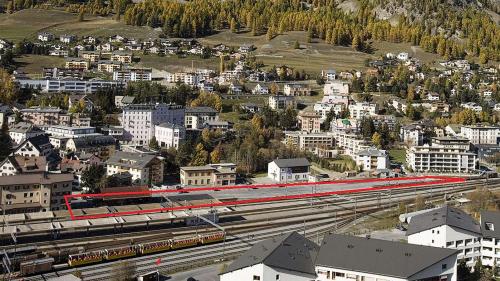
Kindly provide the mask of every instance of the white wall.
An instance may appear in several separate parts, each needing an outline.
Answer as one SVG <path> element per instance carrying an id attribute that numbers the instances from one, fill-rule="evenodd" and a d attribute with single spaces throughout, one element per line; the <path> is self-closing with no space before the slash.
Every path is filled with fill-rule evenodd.
<path id="1" fill-rule="evenodd" d="M 273 268 L 263 264 L 259 264 L 252 266 L 248 267 L 238 270 L 221 275 L 220 276 L 220 281 L 255 281 L 254 276 L 258 276 L 260 281 L 308 281 L 315 280 L 314 276 L 306 274 L 299 272 L 295 272 L 282 269 L 278 268 Z"/>

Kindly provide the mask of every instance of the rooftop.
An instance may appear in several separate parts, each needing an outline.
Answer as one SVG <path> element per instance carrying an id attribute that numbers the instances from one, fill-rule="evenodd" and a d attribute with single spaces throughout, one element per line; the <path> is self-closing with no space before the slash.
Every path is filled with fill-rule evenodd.
<path id="1" fill-rule="evenodd" d="M 481 229 L 483 236 L 483 237 L 500 239 L 500 212 L 496 211 L 482 211 L 481 214 Z"/>
<path id="2" fill-rule="evenodd" d="M 73 181 L 74 177 L 73 174 L 63 174 L 41 173 L 35 173 L 31 174 L 22 174 L 10 176 L 4 176 L 0 177 L 0 186 L 11 185 L 39 184 L 51 184 L 59 182 L 64 182 Z"/>
<path id="3" fill-rule="evenodd" d="M 456 250 L 424 246 L 398 242 L 344 235 L 330 234 L 324 238 L 316 260 L 316 266 L 321 266 L 352 271 L 393 277 L 407 279 L 411 279 L 412 276 L 452 255 L 456 255 Z"/>
<path id="4" fill-rule="evenodd" d="M 108 164 L 132 168 L 137 168 L 141 169 L 148 165 L 148 164 L 157 157 L 153 155 L 141 153 L 137 154 L 138 153 L 133 153 L 120 151 L 116 151 L 113 156 L 112 156 L 105 162 Z"/>
<path id="5" fill-rule="evenodd" d="M 295 167 L 305 166 L 309 166 L 311 165 L 309 161 L 305 158 L 292 158 L 290 159 L 277 159 L 273 161 L 278 167 L 282 168 Z"/>
<path id="6" fill-rule="evenodd" d="M 481 233 L 480 225 L 469 215 L 463 211 L 449 206 L 444 206 L 444 207 L 437 209 L 421 214 L 417 215 L 412 218 L 407 231 L 405 235 L 410 235 L 434 228 L 442 225 L 446 225 L 468 231 L 474 233 Z"/>

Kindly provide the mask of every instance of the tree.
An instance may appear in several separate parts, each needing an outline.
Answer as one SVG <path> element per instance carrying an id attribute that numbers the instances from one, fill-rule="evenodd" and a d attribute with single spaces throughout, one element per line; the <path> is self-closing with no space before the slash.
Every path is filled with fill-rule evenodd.
<path id="1" fill-rule="evenodd" d="M 230 28 L 231 32 L 236 33 L 238 32 L 238 25 L 235 19 L 233 18 L 232 17 L 230 24 Z"/>
<path id="2" fill-rule="evenodd" d="M 90 193 L 98 193 L 99 189 L 99 182 L 100 184 L 102 178 L 105 176 L 106 172 L 103 166 L 101 165 L 92 165 L 85 170 L 84 170 L 81 177 L 82 187 L 86 187 L 88 188 Z"/>
<path id="3" fill-rule="evenodd" d="M 191 102 L 191 106 L 193 107 L 206 106 L 211 107 L 217 110 L 217 111 L 221 111 L 222 107 L 222 100 L 220 96 L 215 93 L 206 92 L 202 92 L 196 99 Z"/>
<path id="4" fill-rule="evenodd" d="M 296 49 L 300 49 L 300 44 L 297 40 L 296 42 L 295 40 L 293 48 Z"/>
<path id="5" fill-rule="evenodd" d="M 352 49 L 357 50 L 355 51 L 359 51 L 361 48 L 361 43 L 360 38 L 356 35 L 354 36 L 353 37 L 352 41 L 351 46 L 352 44 Z"/>
<path id="6" fill-rule="evenodd" d="M 382 142 L 383 142 L 381 134 L 380 134 L 377 132 L 375 132 L 372 137 L 372 142 L 379 148 L 383 147 L 382 146 Z"/>
<path id="7" fill-rule="evenodd" d="M 152 149 L 158 151 L 160 148 L 157 140 L 155 136 L 153 136 L 150 140 L 148 145 L 150 149 Z"/>
<path id="8" fill-rule="evenodd" d="M 275 36 L 274 33 L 274 28 L 271 26 L 270 26 L 267 31 L 266 36 L 267 41 L 271 41 L 274 37 Z"/>
<path id="9" fill-rule="evenodd" d="M 3 103 L 10 104 L 16 101 L 18 97 L 18 90 L 10 74 L 5 70 L 1 68 L 0 69 L 0 103 Z"/>
<path id="10" fill-rule="evenodd" d="M 292 108 L 288 108 L 284 110 L 284 111 L 280 116 L 280 122 L 281 128 L 287 130 L 291 129 L 295 127 L 297 123 L 297 112 Z"/>
<path id="11" fill-rule="evenodd" d="M 488 63 L 488 54 L 486 50 L 482 49 L 481 50 L 479 56 L 479 60 L 481 64 L 485 64 Z"/>
<path id="12" fill-rule="evenodd" d="M 7 122 L 4 122 L 1 129 L 0 134 L 0 161 L 2 161 L 10 154 L 12 147 L 11 139 L 9 135 Z"/>
<path id="13" fill-rule="evenodd" d="M 220 63 L 219 67 L 220 73 L 223 73 L 225 70 L 225 66 L 224 57 L 222 54 L 220 57 L 220 61 L 219 65 Z"/>
<path id="14" fill-rule="evenodd" d="M 279 91 L 279 87 L 277 83 L 273 82 L 270 86 L 270 91 L 271 95 L 278 95 Z"/>
<path id="15" fill-rule="evenodd" d="M 207 164 L 208 156 L 209 158 L 209 153 L 205 150 L 204 146 L 200 143 L 196 146 L 195 151 L 195 152 L 191 161 L 190 165 L 195 166 L 202 166 Z"/>
<path id="16" fill-rule="evenodd" d="M 311 43 L 312 41 L 313 35 L 313 31 L 312 26 L 309 26 L 307 34 L 307 43 Z"/>
<path id="17" fill-rule="evenodd" d="M 83 5 L 80 9 L 78 17 L 78 21 L 81 22 L 85 21 L 84 20 L 85 11 Z"/>
<path id="18" fill-rule="evenodd" d="M 469 207 L 469 211 L 474 213 L 478 213 L 484 210 L 487 210 L 492 204 L 496 204 L 496 196 L 489 190 L 485 187 L 478 187 L 475 191 L 468 194 L 468 198 L 470 202 L 468 206 Z"/>
<path id="19" fill-rule="evenodd" d="M 471 279 L 471 273 L 470 269 L 467 265 L 465 261 L 465 259 L 461 259 L 458 264 L 457 267 L 457 280 L 463 281 L 467 281 Z"/>
<path id="20" fill-rule="evenodd" d="M 217 145 L 214 150 L 210 153 L 210 163 L 217 164 L 215 163 L 220 163 L 222 155 L 222 149 L 221 145 Z"/>

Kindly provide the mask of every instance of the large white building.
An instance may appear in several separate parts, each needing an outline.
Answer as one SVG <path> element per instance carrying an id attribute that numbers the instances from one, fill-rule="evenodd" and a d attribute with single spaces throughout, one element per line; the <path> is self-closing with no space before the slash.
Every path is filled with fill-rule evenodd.
<path id="1" fill-rule="evenodd" d="M 472 152 L 470 149 L 470 144 L 468 139 L 457 137 L 434 137 L 432 141 L 431 145 L 415 146 L 411 147 L 407 152 L 407 163 L 413 171 L 420 172 L 434 172 L 467 173 L 475 171 L 478 161 L 477 154 Z"/>
<path id="2" fill-rule="evenodd" d="M 152 69 L 142 68 L 128 68 L 130 69 L 120 70 L 115 70 L 113 73 L 113 80 L 118 81 L 151 81 L 152 79 Z"/>
<path id="3" fill-rule="evenodd" d="M 323 93 L 324 91 L 324 98 L 322 99 L 328 98 L 334 99 L 329 102 L 335 103 L 340 102 L 338 103 L 343 103 L 346 105 L 348 104 L 349 86 L 348 82 L 342 81 L 330 81 L 332 82 L 327 82 L 324 86 Z"/>
<path id="4" fill-rule="evenodd" d="M 331 234 L 324 237 L 315 261 L 315 265 L 317 276 L 316 281 L 335 280 L 340 281 L 406 281 L 428 280 L 457 281 L 457 250 L 432 247 L 368 238 L 343 235 Z"/>
<path id="5" fill-rule="evenodd" d="M 445 206 L 411 217 L 406 235 L 408 236 L 408 243 L 429 246 L 454 249 L 458 250 L 458 259 L 465 259 L 467 266 L 473 266 L 477 258 L 481 258 L 481 231 L 480 226 L 472 217 L 461 210 L 449 206 Z"/>
<path id="6" fill-rule="evenodd" d="M 316 278 L 314 262 L 319 247 L 313 242 L 295 232 L 285 234 L 259 242 L 229 265 L 227 269 L 220 275 L 220 281 L 265 281 L 269 280 L 276 281 L 310 281 Z"/>
<path id="7" fill-rule="evenodd" d="M 364 171 L 368 171 L 380 169 L 386 169 L 390 167 L 390 163 L 389 156 L 387 151 L 378 149 L 372 147 L 367 149 L 360 151 L 355 154 L 356 155 L 355 160 L 357 165 L 361 167 Z"/>
<path id="8" fill-rule="evenodd" d="M 350 118 L 356 119 L 360 119 L 364 117 L 373 116 L 377 115 L 378 108 L 377 104 L 373 103 L 359 102 L 349 105 L 349 107 L 348 107 L 350 115 Z"/>
<path id="9" fill-rule="evenodd" d="M 314 106 L 314 111 L 320 115 L 321 117 L 321 122 L 324 122 L 327 118 L 328 114 L 333 110 L 337 116 L 338 115 L 342 112 L 342 111 L 345 105 L 341 103 L 316 103 Z"/>
<path id="10" fill-rule="evenodd" d="M 213 108 L 209 107 L 187 107 L 185 111 L 185 127 L 188 129 L 202 129 L 206 123 L 210 122 L 219 121 L 219 112 Z"/>
<path id="11" fill-rule="evenodd" d="M 30 123 L 24 122 L 20 122 L 10 127 L 9 130 L 9 135 L 11 139 L 12 142 L 17 145 L 21 144 L 24 140 L 40 135 L 45 134 L 45 132 L 34 125 Z"/>
<path id="12" fill-rule="evenodd" d="M 166 122 L 182 126 L 184 125 L 184 107 L 179 105 L 165 104 L 136 104 L 132 105 L 129 105 L 123 108 L 122 116 L 121 120 L 124 131 L 124 140 L 137 144 L 146 144 L 151 140 L 155 133 L 155 126 Z"/>
<path id="13" fill-rule="evenodd" d="M 460 135 L 465 138 L 469 139 L 472 144 L 497 144 L 500 134 L 500 127 L 496 126 L 472 125 L 462 126 L 460 129 Z"/>
<path id="14" fill-rule="evenodd" d="M 172 147 L 178 149 L 180 143 L 185 137 L 185 127 L 170 123 L 161 123 L 155 127 L 155 137 L 160 147 L 170 148 Z"/>
<path id="15" fill-rule="evenodd" d="M 60 79 L 16 79 L 15 81 L 19 84 L 21 88 L 26 88 L 39 89 L 43 93 L 51 93 L 68 92 L 86 94 L 96 93 L 99 89 L 104 88 L 119 87 L 123 86 L 123 82 L 119 81 L 109 81 L 93 79 L 93 80 Z"/>
<path id="16" fill-rule="evenodd" d="M 480 222 L 482 235 L 481 244 L 482 247 L 481 252 L 482 263 L 483 265 L 492 267 L 496 265 L 500 264 L 500 212 L 496 211 L 482 211 L 481 214 L 481 220 Z"/>
<path id="17" fill-rule="evenodd" d="M 107 175 L 110 176 L 118 174 L 125 175 L 129 175 L 134 183 L 143 185 L 151 183 L 154 184 L 160 184 L 163 182 L 164 162 L 158 156 L 141 153 L 136 153 L 117 151 L 106 161 L 106 167 Z"/>
<path id="18" fill-rule="evenodd" d="M 293 96 L 275 95 L 270 95 L 268 100 L 268 104 L 271 109 L 276 110 L 281 110 L 289 108 L 295 109 L 297 105 L 297 104 L 294 97 Z"/>
<path id="19" fill-rule="evenodd" d="M 268 164 L 268 177 L 272 179 L 273 181 L 283 183 L 299 182 L 303 181 L 307 181 L 310 173 L 310 169 L 311 163 L 305 158 L 294 158 L 292 159 L 277 159 L 269 163 Z"/>

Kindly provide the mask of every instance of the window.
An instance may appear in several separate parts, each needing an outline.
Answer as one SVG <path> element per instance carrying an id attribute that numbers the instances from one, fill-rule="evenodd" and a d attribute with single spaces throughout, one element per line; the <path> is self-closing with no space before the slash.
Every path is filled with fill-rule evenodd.
<path id="1" fill-rule="evenodd" d="M 276 274 L 276 280 L 280 280 L 280 275 L 278 274 Z"/>
<path id="2" fill-rule="evenodd" d="M 447 268 L 447 264 L 442 264 L 442 270 L 445 270 Z"/>
<path id="3" fill-rule="evenodd" d="M 452 242 L 448 242 L 446 243 L 446 247 L 452 247 L 454 244 L 453 240 Z"/>
<path id="4" fill-rule="evenodd" d="M 494 224 L 489 222 L 486 222 L 485 225 L 485 229 L 487 230 L 494 231 Z"/>
<path id="5" fill-rule="evenodd" d="M 254 281 L 260 281 L 260 276 L 254 275 L 253 278 Z"/>

